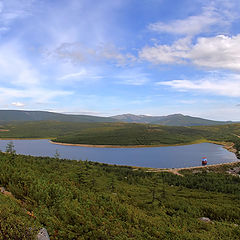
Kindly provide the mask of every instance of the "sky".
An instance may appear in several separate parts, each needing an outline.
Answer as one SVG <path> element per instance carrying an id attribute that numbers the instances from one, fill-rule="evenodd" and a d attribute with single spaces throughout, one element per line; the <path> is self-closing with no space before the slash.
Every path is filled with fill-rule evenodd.
<path id="1" fill-rule="evenodd" d="M 43 110 L 65 113 L 82 114 L 101 116 L 109 116 L 127 113 L 159 116 L 179 113 L 216 120 L 240 120 L 240 4 L 239 0 L 110 0 L 0 0 L 0 109 Z"/>

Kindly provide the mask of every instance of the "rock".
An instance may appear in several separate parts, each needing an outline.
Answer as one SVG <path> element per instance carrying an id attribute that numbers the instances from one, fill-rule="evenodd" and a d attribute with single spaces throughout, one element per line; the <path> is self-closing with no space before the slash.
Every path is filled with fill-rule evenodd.
<path id="1" fill-rule="evenodd" d="M 240 171 L 240 167 L 237 167 L 230 169 L 226 172 L 228 173 L 235 176 L 239 176 Z"/>
<path id="2" fill-rule="evenodd" d="M 197 170 L 193 170 L 192 173 L 194 174 L 201 173 L 203 171 Z"/>
<path id="3" fill-rule="evenodd" d="M 202 217 L 198 219 L 203 222 L 210 223 L 212 221 L 208 218 L 206 217 Z"/>
<path id="4" fill-rule="evenodd" d="M 37 240 L 50 240 L 47 230 L 44 228 L 40 229 L 40 230 L 37 236 Z"/>
<path id="5" fill-rule="evenodd" d="M 5 188 L 4 187 L 0 187 L 1 194 L 2 193 L 6 192 L 5 191 Z"/>

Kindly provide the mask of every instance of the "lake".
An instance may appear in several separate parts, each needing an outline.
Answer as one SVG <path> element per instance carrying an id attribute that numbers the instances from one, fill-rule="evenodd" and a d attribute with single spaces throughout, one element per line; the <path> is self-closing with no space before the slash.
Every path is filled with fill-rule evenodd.
<path id="1" fill-rule="evenodd" d="M 62 158 L 78 160 L 87 160 L 110 164 L 125 165 L 142 167 L 163 168 L 177 168 L 197 166 L 201 166 L 201 161 L 202 157 L 207 157 L 208 161 L 208 165 L 231 162 L 238 161 L 234 153 L 228 151 L 219 145 L 208 143 L 204 143 L 180 146 L 156 147 L 138 148 L 97 148 L 91 147 L 67 146 L 52 144 L 47 140 L 12 140 L 14 144 L 16 152 L 20 154 L 38 156 L 48 156 L 53 157 L 57 150 Z M 5 151 L 7 143 L 11 141 L 9 140 L 0 140 L 0 150 Z"/>

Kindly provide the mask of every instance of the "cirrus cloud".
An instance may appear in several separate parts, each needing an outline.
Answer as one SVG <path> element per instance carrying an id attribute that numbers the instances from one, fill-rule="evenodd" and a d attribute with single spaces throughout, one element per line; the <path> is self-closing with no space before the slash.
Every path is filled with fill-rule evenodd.
<path id="1" fill-rule="evenodd" d="M 185 91 L 211 94 L 216 95 L 231 97 L 240 97 L 240 75 L 236 74 L 228 74 L 221 76 L 209 77 L 197 80 L 190 80 L 186 79 L 180 80 L 174 80 L 162 82 L 158 82 L 156 83 L 157 85 L 168 86 L 179 91 Z"/>

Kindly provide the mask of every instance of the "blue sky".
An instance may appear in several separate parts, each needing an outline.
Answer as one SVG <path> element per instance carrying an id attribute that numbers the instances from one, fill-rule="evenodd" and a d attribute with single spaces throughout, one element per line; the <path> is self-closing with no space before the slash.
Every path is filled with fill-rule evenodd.
<path id="1" fill-rule="evenodd" d="M 240 120 L 240 3 L 236 0 L 198 0 L 192 1 L 186 0 L 62 0 L 0 0 L 0 109 L 48 110 L 65 113 L 88 114 L 102 116 L 108 116 L 126 113 L 156 115 L 165 115 L 177 113 L 219 120 Z"/>

